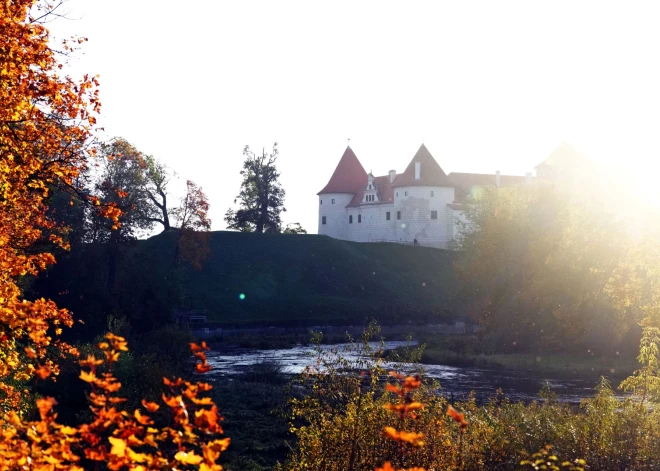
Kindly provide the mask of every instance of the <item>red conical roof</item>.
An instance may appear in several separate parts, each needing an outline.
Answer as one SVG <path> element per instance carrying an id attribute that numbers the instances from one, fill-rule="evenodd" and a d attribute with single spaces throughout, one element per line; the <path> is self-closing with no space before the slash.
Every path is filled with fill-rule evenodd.
<path id="1" fill-rule="evenodd" d="M 412 186 L 441 186 L 452 187 L 454 186 L 445 173 L 430 153 L 424 144 L 422 144 L 404 172 L 396 177 L 393 187 Z M 421 163 L 421 172 L 420 179 L 415 179 L 415 162 Z"/>
<path id="2" fill-rule="evenodd" d="M 364 186 L 366 186 L 368 181 L 367 174 L 355 154 L 350 147 L 347 147 L 327 185 L 317 194 L 332 193 L 346 193 L 355 194 Z"/>

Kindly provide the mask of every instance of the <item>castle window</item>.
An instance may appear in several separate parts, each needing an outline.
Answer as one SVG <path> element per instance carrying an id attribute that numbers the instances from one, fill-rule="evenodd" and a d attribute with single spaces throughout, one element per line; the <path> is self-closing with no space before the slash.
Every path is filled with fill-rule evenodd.
<path id="1" fill-rule="evenodd" d="M 390 212 L 386 212 L 386 220 L 390 220 Z"/>
<path id="2" fill-rule="evenodd" d="M 398 197 L 398 192 L 396 192 L 396 197 Z"/>
<path id="3" fill-rule="evenodd" d="M 431 219 L 437 219 L 437 211 L 431 211 Z"/>
<path id="4" fill-rule="evenodd" d="M 333 204 L 335 204 L 335 199 L 332 199 L 331 202 Z"/>
<path id="5" fill-rule="evenodd" d="M 361 223 L 361 215 L 358 215 L 358 223 Z"/>
<path id="6" fill-rule="evenodd" d="M 430 194 L 431 197 L 434 197 L 434 191 L 431 191 Z"/>
<path id="7" fill-rule="evenodd" d="M 322 224 L 325 225 L 326 223 L 326 216 L 322 216 Z"/>
<path id="8" fill-rule="evenodd" d="M 322 205 L 323 204 L 323 200 L 320 200 L 320 205 Z"/>
<path id="9" fill-rule="evenodd" d="M 400 220 L 401 218 L 401 211 L 397 211 L 397 220 Z"/>
<path id="10" fill-rule="evenodd" d="M 408 192 L 406 190 L 405 195 L 406 196 L 408 196 Z"/>
<path id="11" fill-rule="evenodd" d="M 349 223 L 353 223 L 353 219 L 352 215 L 349 215 Z"/>

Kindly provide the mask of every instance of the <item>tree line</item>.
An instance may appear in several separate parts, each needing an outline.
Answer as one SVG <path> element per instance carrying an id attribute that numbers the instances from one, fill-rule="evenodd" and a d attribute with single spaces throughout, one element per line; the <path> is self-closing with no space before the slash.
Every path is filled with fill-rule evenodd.
<path id="1" fill-rule="evenodd" d="M 611 351 L 623 345 L 634 346 L 640 337 L 640 325 L 660 327 L 660 229 L 658 211 L 651 206 L 644 209 L 645 223 L 633 232 L 629 208 L 640 208 L 644 203 L 638 199 L 620 209 L 613 202 L 622 197 L 593 192 L 586 198 L 560 189 L 552 184 L 539 182 L 532 185 L 484 188 L 479 196 L 467 205 L 455 266 L 461 289 L 459 296 L 466 307 L 464 313 L 480 326 L 485 345 L 496 351 L 548 351 L 564 349 Z"/>

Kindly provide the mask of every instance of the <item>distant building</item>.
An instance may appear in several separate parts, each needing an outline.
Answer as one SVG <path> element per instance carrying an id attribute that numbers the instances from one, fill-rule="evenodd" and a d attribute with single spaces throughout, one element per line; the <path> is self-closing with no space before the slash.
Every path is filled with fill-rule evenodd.
<path id="1" fill-rule="evenodd" d="M 477 188 L 490 185 L 501 186 L 523 183 L 531 181 L 531 174 L 524 176 L 512 176 L 496 174 L 445 173 L 423 143 L 402 174 L 391 169 L 387 175 L 376 177 L 366 172 L 351 148 L 347 147 L 327 185 L 319 193 L 319 218 L 318 233 L 340 239 L 361 242 L 389 242 L 414 244 L 447 249 L 458 234 L 457 222 L 463 215 L 462 205 Z"/>
<path id="2" fill-rule="evenodd" d="M 578 151 L 572 146 L 566 143 L 562 143 L 559 147 L 552 152 L 546 159 L 535 167 L 537 179 L 551 182 L 561 189 L 577 194 L 587 191 L 591 191 L 594 185 L 603 181 L 602 169 L 595 164 L 586 156 Z"/>

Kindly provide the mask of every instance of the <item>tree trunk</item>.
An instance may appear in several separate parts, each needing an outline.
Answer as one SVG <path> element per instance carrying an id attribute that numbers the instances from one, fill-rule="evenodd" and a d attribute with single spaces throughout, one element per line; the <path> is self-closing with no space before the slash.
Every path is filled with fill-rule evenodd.
<path id="1" fill-rule="evenodd" d="M 162 210 L 163 215 L 163 219 L 164 231 L 166 231 L 170 230 L 170 224 L 167 206 L 166 194 L 165 193 L 161 191 L 162 201 L 163 201 L 161 210 Z"/>

